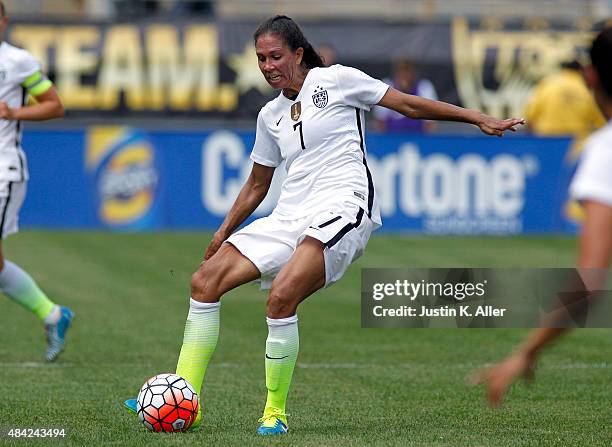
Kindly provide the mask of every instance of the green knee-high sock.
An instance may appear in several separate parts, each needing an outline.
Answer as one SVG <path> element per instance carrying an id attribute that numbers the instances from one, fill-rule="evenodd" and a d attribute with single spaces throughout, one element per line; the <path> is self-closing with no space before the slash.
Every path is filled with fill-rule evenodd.
<path id="1" fill-rule="evenodd" d="M 202 384 L 206 369 L 216 347 L 219 333 L 219 326 L 220 302 L 214 303 L 203 303 L 190 299 L 190 308 L 185 327 L 183 343 L 181 349 L 176 370 L 176 373 L 186 379 L 195 389 L 196 393 L 200 396 Z"/>
<path id="2" fill-rule="evenodd" d="M 10 298 L 35 314 L 40 320 L 44 320 L 51 312 L 55 305 L 37 285 L 30 275 L 15 264 L 10 261 L 4 260 L 4 267 L 0 273 L 0 290 Z"/>
<path id="3" fill-rule="evenodd" d="M 299 349 L 298 317 L 295 315 L 287 318 L 277 319 L 267 318 L 269 333 L 266 342 L 265 368 L 266 372 L 267 401 L 264 411 L 264 420 L 267 416 L 274 415 L 279 417 L 286 425 L 287 421 L 285 415 L 286 401 Z"/>

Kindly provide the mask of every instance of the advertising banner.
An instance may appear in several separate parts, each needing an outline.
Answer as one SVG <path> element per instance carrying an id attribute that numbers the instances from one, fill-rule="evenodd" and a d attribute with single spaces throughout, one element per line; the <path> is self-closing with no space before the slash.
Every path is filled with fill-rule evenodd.
<path id="1" fill-rule="evenodd" d="M 203 132 L 147 131 L 122 127 L 93 127 L 83 131 L 49 132 L 30 131 L 25 133 L 24 146 L 28 155 L 31 175 L 28 195 L 21 217 L 21 225 L 48 228 L 102 228 L 116 230 L 195 229 L 216 229 L 232 205 L 251 169 L 249 155 L 254 139 L 254 132 L 222 130 Z M 564 213 L 571 168 L 564 165 L 564 157 L 570 143 L 568 139 L 558 138 L 508 137 L 504 138 L 443 136 L 435 137 L 371 133 L 367 138 L 368 159 L 381 209 L 384 231 L 436 234 L 483 234 L 506 235 L 529 233 L 560 233 L 574 230 Z M 285 173 L 282 164 L 277 170 L 270 193 L 255 213 L 255 217 L 269 214 L 275 205 Z"/>
<path id="2" fill-rule="evenodd" d="M 276 94 L 260 74 L 251 36 L 259 23 L 220 21 L 212 22 L 185 21 L 118 23 L 12 23 L 7 34 L 8 41 L 29 51 L 38 59 L 58 87 L 70 117 L 95 116 L 191 116 L 226 118 L 253 118 L 264 104 Z M 338 63 L 356 67 L 377 78 L 390 79 L 392 62 L 398 59 L 410 59 L 422 77 L 431 80 L 441 100 L 477 109 L 498 117 L 523 116 L 526 101 L 536 82 L 545 76 L 558 70 L 561 62 L 576 58 L 583 60 L 595 29 L 601 26 L 585 19 L 575 22 L 550 21 L 537 19 L 503 21 L 498 19 L 469 20 L 456 18 L 449 21 L 388 23 L 367 21 L 302 23 L 304 31 L 315 47 L 326 44 L 336 48 Z"/>

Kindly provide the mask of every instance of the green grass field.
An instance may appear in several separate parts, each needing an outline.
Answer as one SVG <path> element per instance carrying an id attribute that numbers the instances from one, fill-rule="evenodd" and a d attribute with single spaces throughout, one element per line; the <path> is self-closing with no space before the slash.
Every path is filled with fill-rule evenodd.
<path id="1" fill-rule="evenodd" d="M 129 446 L 162 445 L 241 446 L 281 445 L 312 446 L 609 446 L 612 439 L 610 416 L 612 365 L 609 361 L 612 331 L 584 330 L 574 332 L 544 355 L 534 388 L 515 385 L 504 408 L 493 412 L 485 406 L 482 389 L 469 388 L 464 379 L 468 371 L 501 358 L 526 334 L 525 330 L 429 329 L 360 329 L 359 277 L 361 267 L 541 267 L 572 266 L 576 241 L 571 238 L 427 238 L 374 236 L 365 255 L 337 285 L 310 298 L 300 307 L 300 354 L 288 405 L 290 434 L 283 438 L 263 439 L 254 433 L 265 399 L 263 355 L 267 330 L 264 318 L 266 296 L 254 285 L 245 285 L 223 299 L 220 341 L 206 378 L 203 396 L 204 425 L 198 432 L 172 435 L 150 433 L 120 407 L 123 399 L 135 395 L 147 376 L 174 370 L 188 307 L 190 275 L 199 262 L 210 234 L 123 234 L 26 231 L 6 241 L 6 256 L 26 268 L 53 298 L 72 307 L 77 315 L 67 350 L 56 364 L 45 366 L 43 330 L 36 318 L 8 300 L 0 298 L 0 385 L 1 445 L 28 445 L 28 441 L 7 439 L 6 433 L 10 427 L 66 427 L 69 433 L 61 445 L 91 446 L 106 445 Z"/>

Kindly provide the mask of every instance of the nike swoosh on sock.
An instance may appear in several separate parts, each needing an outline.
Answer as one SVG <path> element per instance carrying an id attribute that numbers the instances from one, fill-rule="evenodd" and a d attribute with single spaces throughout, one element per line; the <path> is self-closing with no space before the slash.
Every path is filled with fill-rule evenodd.
<path id="1" fill-rule="evenodd" d="M 283 359 L 288 357 L 290 355 L 288 355 L 281 357 L 270 357 L 266 352 L 265 357 L 267 359 L 273 359 L 278 360 Z"/>

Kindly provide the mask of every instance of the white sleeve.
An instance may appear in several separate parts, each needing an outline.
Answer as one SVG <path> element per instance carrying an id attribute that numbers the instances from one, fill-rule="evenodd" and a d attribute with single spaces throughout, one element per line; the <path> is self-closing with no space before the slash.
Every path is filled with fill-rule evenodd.
<path id="1" fill-rule="evenodd" d="M 369 111 L 371 107 L 379 102 L 388 90 L 389 86 L 383 82 L 368 75 L 357 69 L 340 65 L 333 66 L 336 72 L 338 83 L 338 87 L 341 91 L 347 105 L 360 108 Z"/>
<path id="2" fill-rule="evenodd" d="M 29 77 L 33 74 L 41 70 L 41 65 L 31 54 L 24 50 L 22 50 L 16 53 L 15 66 L 15 71 L 16 81 L 21 84 Z"/>
<path id="3" fill-rule="evenodd" d="M 266 126 L 262 110 L 258 115 L 255 142 L 250 157 L 253 161 L 259 164 L 270 167 L 277 167 L 282 161 L 282 156 L 279 148 L 272 138 Z"/>
<path id="4" fill-rule="evenodd" d="M 579 200 L 593 200 L 607 205 L 612 206 L 612 144 L 608 145 L 602 144 L 603 142 L 600 140 L 591 144 L 586 147 L 576 172 L 572 180 L 570 187 L 570 193 L 573 198 Z"/>

